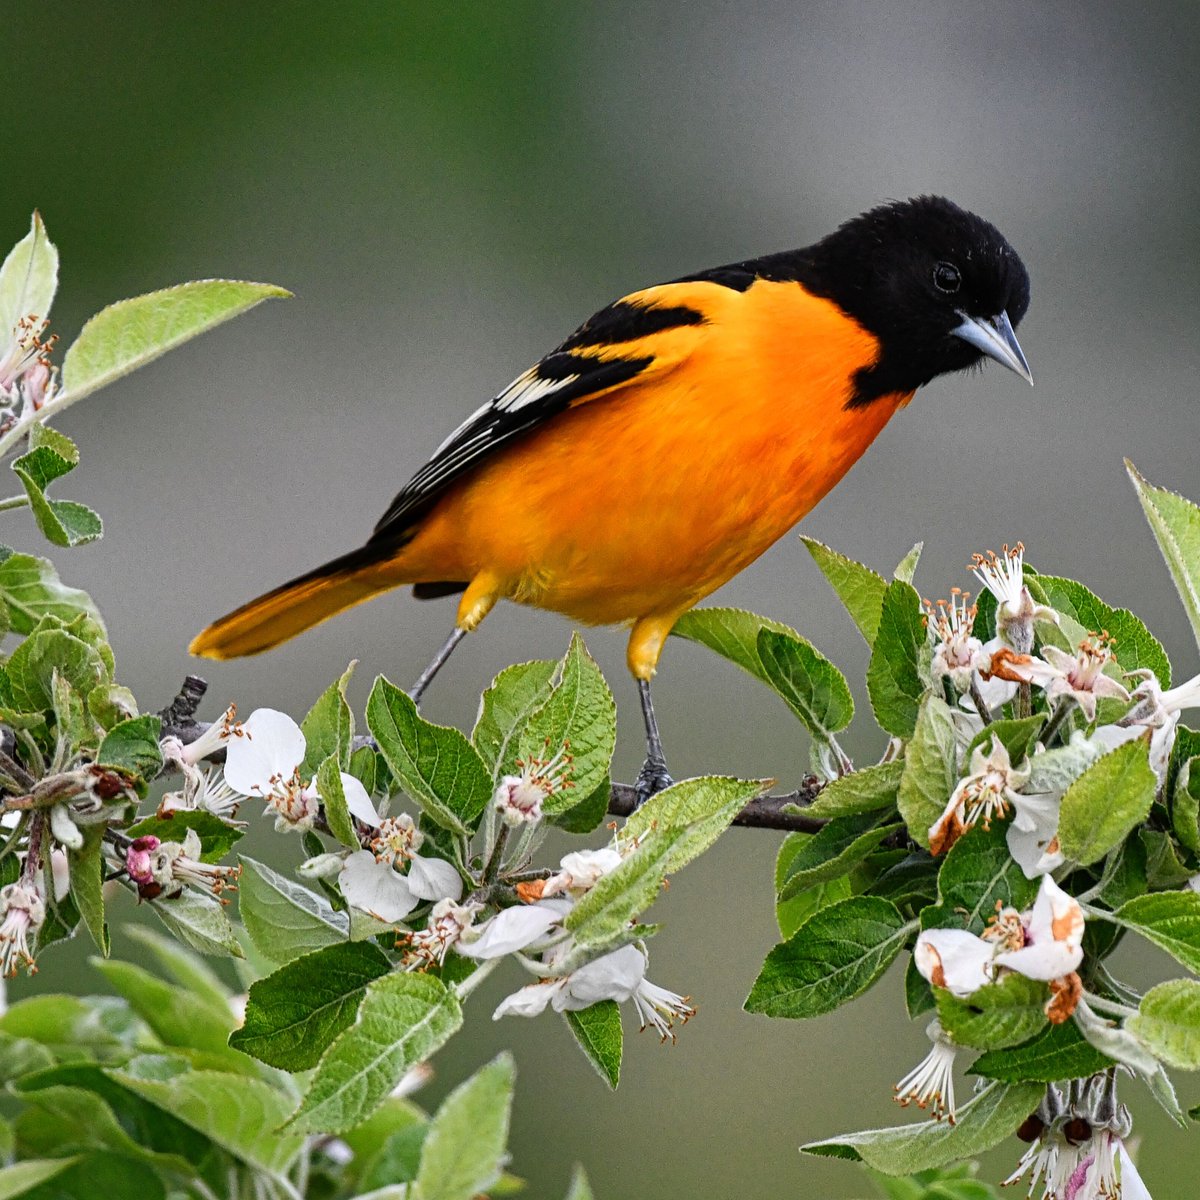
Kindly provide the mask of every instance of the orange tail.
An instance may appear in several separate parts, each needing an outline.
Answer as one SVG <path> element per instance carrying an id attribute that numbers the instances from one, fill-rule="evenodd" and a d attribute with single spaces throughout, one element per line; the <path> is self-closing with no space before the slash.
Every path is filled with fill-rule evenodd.
<path id="1" fill-rule="evenodd" d="M 214 622 L 194 639 L 189 648 L 191 654 L 222 660 L 260 653 L 288 640 L 344 610 L 407 582 L 395 569 L 393 548 L 381 554 L 379 547 L 364 547 L 318 568 L 267 593 Z"/>

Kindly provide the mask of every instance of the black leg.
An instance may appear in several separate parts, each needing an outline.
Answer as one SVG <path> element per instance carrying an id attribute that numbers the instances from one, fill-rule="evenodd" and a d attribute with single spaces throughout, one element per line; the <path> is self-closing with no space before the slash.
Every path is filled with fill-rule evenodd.
<path id="1" fill-rule="evenodd" d="M 462 638 L 466 635 L 466 631 L 457 626 L 420 676 L 409 693 L 410 698 L 419 706 L 422 697 L 429 684 L 448 659 Z"/>
<path id="2" fill-rule="evenodd" d="M 655 794 L 670 786 L 674 781 L 668 772 L 651 696 L 649 681 L 638 679 L 638 684 L 643 713 L 647 743 L 647 756 L 635 782 L 639 806 Z"/>

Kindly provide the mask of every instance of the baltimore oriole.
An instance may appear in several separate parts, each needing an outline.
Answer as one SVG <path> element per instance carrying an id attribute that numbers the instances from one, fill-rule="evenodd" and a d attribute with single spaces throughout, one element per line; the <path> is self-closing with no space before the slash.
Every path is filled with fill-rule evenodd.
<path id="1" fill-rule="evenodd" d="M 1033 382 L 1013 329 L 1029 306 L 1029 277 L 1016 252 L 992 225 L 943 198 L 924 197 L 874 208 L 810 247 L 718 267 L 627 295 L 601 310 L 456 429 L 396 497 L 364 546 L 279 587 L 219 620 L 193 640 L 191 652 L 220 659 L 261 652 L 374 595 L 407 583 L 421 599 L 462 592 L 454 632 L 412 690 L 416 700 L 465 633 L 474 630 L 501 597 L 559 612 L 586 623 L 630 623 L 627 658 L 641 695 L 649 752 L 637 785 L 645 796 L 669 782 L 649 689 L 665 640 L 679 616 L 752 562 L 813 508 L 859 458 L 894 412 L 935 376 L 973 366 L 987 355 Z"/>

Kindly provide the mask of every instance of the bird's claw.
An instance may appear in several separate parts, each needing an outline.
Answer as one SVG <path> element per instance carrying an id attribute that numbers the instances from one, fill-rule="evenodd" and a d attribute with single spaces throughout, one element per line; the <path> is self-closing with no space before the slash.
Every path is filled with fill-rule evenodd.
<path id="1" fill-rule="evenodd" d="M 637 799 L 637 809 L 654 795 L 673 785 L 674 781 L 669 773 L 664 758 L 651 756 L 647 758 L 637 776 L 634 786 Z"/>

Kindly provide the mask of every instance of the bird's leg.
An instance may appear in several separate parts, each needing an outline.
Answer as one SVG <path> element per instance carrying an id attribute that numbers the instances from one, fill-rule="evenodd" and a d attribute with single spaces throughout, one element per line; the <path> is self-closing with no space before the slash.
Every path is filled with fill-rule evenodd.
<path id="1" fill-rule="evenodd" d="M 647 743 L 647 756 L 634 784 L 639 807 L 655 794 L 672 785 L 674 781 L 668 772 L 651 696 L 649 681 L 642 679 L 637 679 L 643 713 Z"/>
<path id="2" fill-rule="evenodd" d="M 419 706 L 422 697 L 429 684 L 451 655 L 454 650 L 465 635 L 467 631 L 460 627 L 456 626 L 446 641 L 428 665 L 423 671 L 409 693 L 410 698 Z"/>

